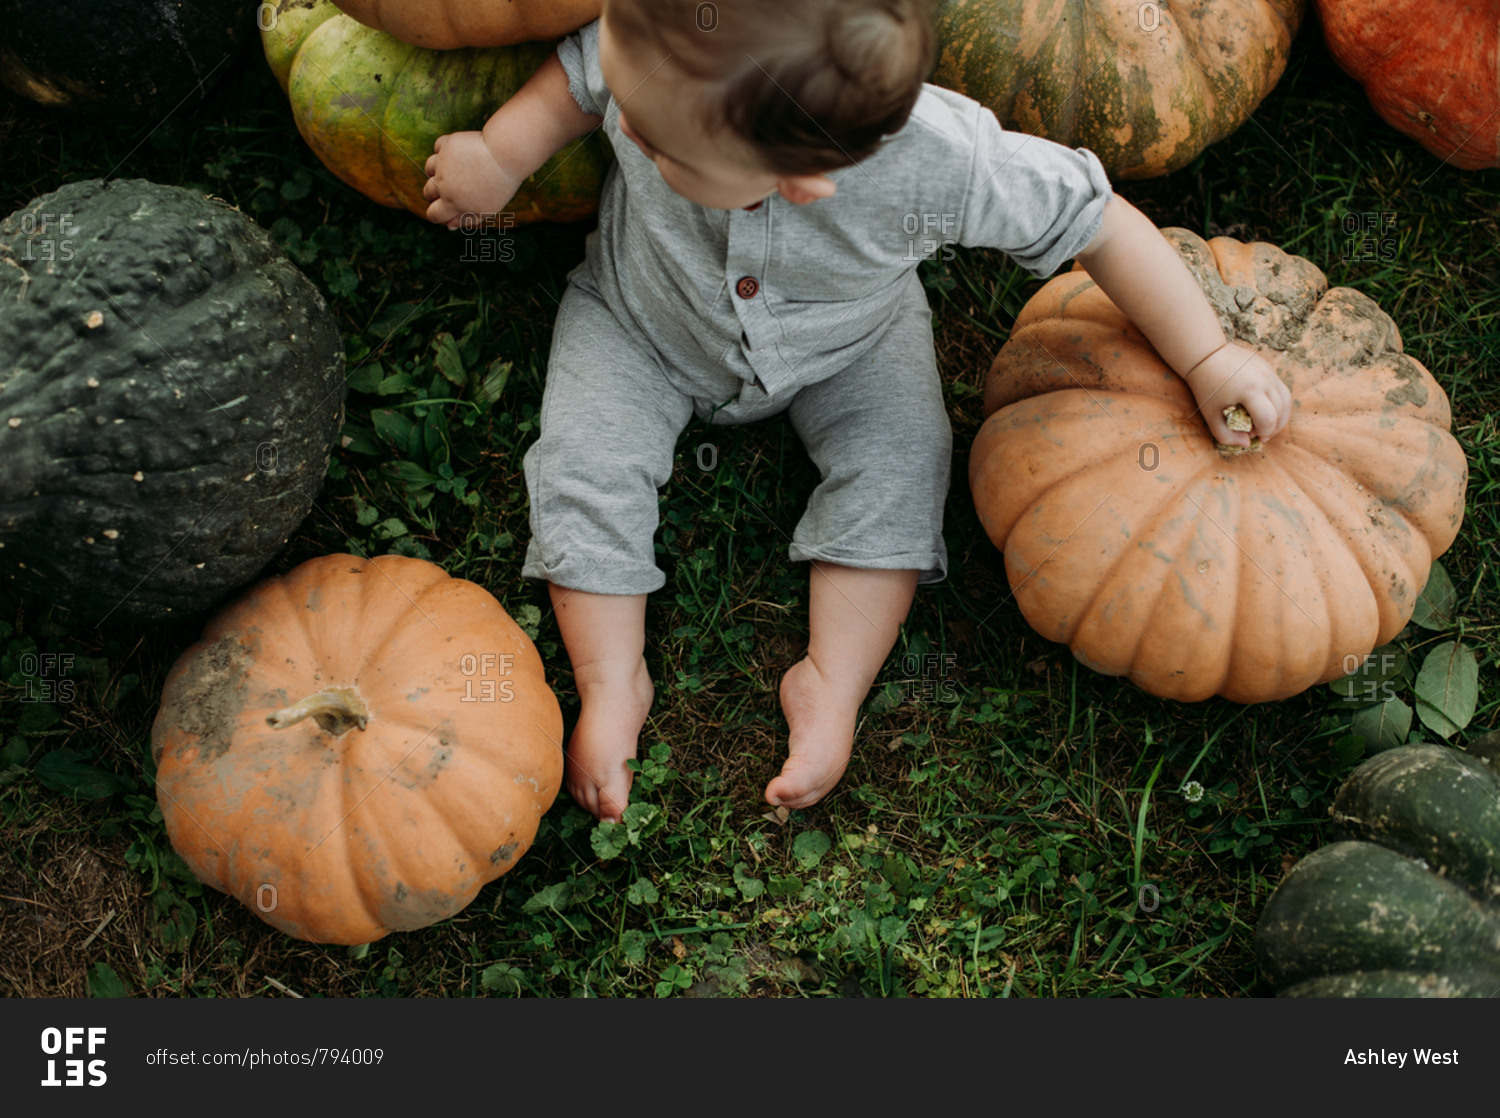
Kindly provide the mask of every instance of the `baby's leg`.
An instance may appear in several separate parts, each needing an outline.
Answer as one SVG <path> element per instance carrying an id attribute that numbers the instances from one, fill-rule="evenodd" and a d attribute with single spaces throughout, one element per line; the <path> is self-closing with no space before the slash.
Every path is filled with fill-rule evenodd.
<path id="1" fill-rule="evenodd" d="M 790 731 L 788 761 L 766 790 L 766 800 L 790 807 L 804 807 L 823 797 L 841 777 L 850 757 L 858 712 L 893 645 L 919 582 L 935 582 L 946 575 L 947 556 L 941 530 L 951 464 L 952 440 L 932 345 L 931 313 L 919 283 L 913 282 L 907 301 L 878 343 L 851 367 L 797 392 L 788 415 L 823 478 L 796 528 L 789 552 L 792 559 L 811 559 L 809 652 L 783 677 L 781 696 Z"/>
<path id="2" fill-rule="evenodd" d="M 857 569 L 814 560 L 810 577 L 810 641 L 807 655 L 788 670 L 781 683 L 780 698 L 789 726 L 789 756 L 779 775 L 768 784 L 765 794 L 770 803 L 797 809 L 817 801 L 842 777 L 850 757 L 858 712 L 891 649 L 912 603 L 919 570 Z"/>
<path id="3" fill-rule="evenodd" d="M 645 596 L 666 582 L 655 561 L 653 539 L 658 521 L 658 490 L 671 477 L 675 440 L 692 415 L 692 402 L 667 383 L 652 353 L 616 320 L 602 300 L 573 284 L 564 295 L 554 333 L 537 439 L 524 455 L 532 532 L 521 574 L 546 580 L 583 706 L 567 747 L 567 787 L 577 802 L 599 818 L 619 821 L 626 805 L 631 779 L 626 763 L 636 753 L 638 737 L 650 707 L 653 690 L 643 657 Z"/>
<path id="4" fill-rule="evenodd" d="M 572 665 L 582 708 L 567 748 L 566 784 L 575 801 L 600 819 L 621 821 L 633 776 L 625 764 L 636 755 L 638 739 L 655 694 L 643 655 L 646 595 L 604 595 L 570 590 L 549 582 L 551 598 Z"/>

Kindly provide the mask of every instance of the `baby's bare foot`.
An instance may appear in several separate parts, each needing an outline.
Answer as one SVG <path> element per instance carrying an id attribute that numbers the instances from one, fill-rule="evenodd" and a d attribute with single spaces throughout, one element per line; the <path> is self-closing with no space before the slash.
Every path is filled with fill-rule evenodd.
<path id="1" fill-rule="evenodd" d="M 805 657 L 785 672 L 780 688 L 781 704 L 789 725 L 789 756 L 779 775 L 768 784 L 764 795 L 770 804 L 802 809 L 821 799 L 841 779 L 850 758 L 857 715 L 864 692 L 856 693 L 825 678 L 811 658 Z"/>
<path id="2" fill-rule="evenodd" d="M 566 750 L 566 787 L 577 803 L 601 820 L 619 822 L 626 806 L 633 776 L 625 764 L 637 754 L 639 735 L 654 699 L 654 689 L 643 657 L 634 673 L 626 676 L 584 671 L 575 674 L 581 701 L 580 715 Z"/>

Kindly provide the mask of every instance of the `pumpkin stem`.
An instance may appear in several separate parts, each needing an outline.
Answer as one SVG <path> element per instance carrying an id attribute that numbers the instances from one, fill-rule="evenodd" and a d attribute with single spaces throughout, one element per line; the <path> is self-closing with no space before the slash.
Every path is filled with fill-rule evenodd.
<path id="1" fill-rule="evenodd" d="M 369 719 L 368 708 L 354 689 L 344 688 L 324 691 L 309 696 L 294 705 L 268 716 L 267 721 L 274 729 L 283 730 L 309 717 L 314 717 L 321 729 L 335 736 L 340 736 L 352 728 L 365 729 Z"/>

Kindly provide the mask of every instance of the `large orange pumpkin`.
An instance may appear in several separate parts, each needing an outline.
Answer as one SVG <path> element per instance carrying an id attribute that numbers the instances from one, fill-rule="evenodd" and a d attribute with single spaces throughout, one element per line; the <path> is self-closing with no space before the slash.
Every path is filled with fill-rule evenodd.
<path id="1" fill-rule="evenodd" d="M 1137 179 L 1165 174 L 1187 165 L 1210 144 L 1226 137 L 1243 123 L 1280 78 L 1302 16 L 1304 0 L 1181 0 L 1141 3 L 1131 0 L 942 0 L 937 15 L 940 55 L 933 81 L 973 97 L 991 109 L 1005 127 L 1095 151 L 1112 178 Z"/>
<path id="2" fill-rule="evenodd" d="M 466 907 L 483 885 L 509 870 L 530 845 L 562 782 L 561 713 L 534 646 L 490 593 L 427 562 L 392 555 L 369 560 L 333 554 L 306 562 L 284 576 L 262 583 L 215 618 L 169 672 L 152 734 L 159 803 L 172 845 L 202 881 L 239 899 L 286 934 L 315 942 L 357 944 L 438 922 Z"/>
<path id="3" fill-rule="evenodd" d="M 989 373 L 983 424 L 971 452 L 970 483 L 980 520 L 1000 549 L 1017 604 L 1031 625 L 1097 671 L 1126 676 L 1154 695 L 1191 702 L 1217 694 L 1242 703 L 1280 699 L 1344 674 L 1408 622 L 1433 560 L 1451 545 L 1461 525 L 1467 476 L 1466 457 L 1450 433 L 1449 401 L 1427 369 L 1403 352 L 1398 327 L 1371 299 L 1349 288 L 1330 289 L 1320 269 L 1271 245 L 1164 230 L 1217 311 L 1226 336 L 1260 348 L 1293 394 L 1292 418 L 1280 435 L 1254 450 L 1218 450 L 1188 388 L 1081 268 L 1051 280 L 1024 308 Z"/>
<path id="4" fill-rule="evenodd" d="M 1341 67 L 1363 85 L 1375 111 L 1388 123 L 1457 168 L 1474 169 L 1500 166 L 1500 0 L 1455 0 L 1439 5 L 1403 0 L 1318 0 L 1318 9 L 1329 50 Z"/>
<path id="5" fill-rule="evenodd" d="M 375 0 L 335 0 L 340 8 L 363 24 L 411 44 L 433 49 L 506 46 L 529 41 L 555 39 L 599 17 L 603 0 Z"/>

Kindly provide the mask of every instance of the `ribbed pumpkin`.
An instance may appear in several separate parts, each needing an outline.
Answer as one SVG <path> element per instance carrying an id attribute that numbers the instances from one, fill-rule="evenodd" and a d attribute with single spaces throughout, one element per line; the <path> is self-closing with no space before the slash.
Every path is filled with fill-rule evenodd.
<path id="1" fill-rule="evenodd" d="M 1342 68 L 1362 84 L 1376 112 L 1387 122 L 1451 164 L 1467 170 L 1500 166 L 1500 0 L 1458 0 L 1440 5 L 1404 0 L 1318 0 L 1318 10 L 1330 52 Z"/>
<path id="2" fill-rule="evenodd" d="M 1425 368 L 1403 352 L 1398 328 L 1371 299 L 1349 288 L 1330 289 L 1318 267 L 1273 246 L 1164 230 L 1217 311 L 1226 336 L 1261 348 L 1293 395 L 1291 422 L 1260 449 L 1220 453 L 1189 389 L 1081 268 L 1052 280 L 1024 307 L 988 375 L 983 424 L 970 454 L 970 484 L 981 522 L 999 548 L 1019 609 L 1043 637 L 1068 644 L 1081 662 L 1108 675 L 1124 675 L 1154 695 L 1191 702 L 1217 694 L 1242 703 L 1283 698 L 1343 674 L 1347 655 L 1363 656 L 1394 637 L 1410 617 L 1433 560 L 1451 544 L 1462 522 L 1467 471 L 1464 453 L 1450 434 L 1449 400 Z"/>
<path id="3" fill-rule="evenodd" d="M 554 39 L 599 18 L 603 0 L 507 0 L 503 4 L 484 0 L 336 0 L 341 9 L 364 25 L 386 32 L 403 41 L 430 49 L 506 46 L 529 41 Z"/>
<path id="4" fill-rule="evenodd" d="M 1355 769 L 1337 795 L 1332 815 L 1345 840 L 1321 848 L 1292 867 L 1269 901 L 1256 928 L 1256 951 L 1266 978 L 1286 997 L 1500 997 L 1500 782 L 1486 764 L 1458 750 L 1432 745 L 1410 745 L 1379 754 Z"/>
<path id="5" fill-rule="evenodd" d="M 325 165 L 343 181 L 379 203 L 425 216 L 429 203 L 421 195 L 427 179 L 425 164 L 438 137 L 449 132 L 481 129 L 490 115 L 516 92 L 556 47 L 538 43 L 490 49 L 430 50 L 412 46 L 343 14 L 330 0 L 281 0 L 262 38 L 267 60 L 289 98 L 298 130 Z M 577 141 L 556 154 L 522 188 L 507 207 L 517 226 L 537 221 L 572 221 L 596 213 L 607 157 L 606 143 L 596 136 Z"/>
<path id="6" fill-rule="evenodd" d="M 461 911 L 484 884 L 507 872 L 531 843 L 562 782 L 561 712 L 532 643 L 489 592 L 416 558 L 329 555 L 259 585 L 212 621 L 170 671 L 152 733 L 159 803 L 171 842 L 200 880 L 237 898 L 286 934 L 314 942 L 356 944 L 432 924 Z"/>
<path id="7" fill-rule="evenodd" d="M 207 612 L 258 576 L 305 517 L 321 487 L 342 421 L 346 385 L 343 341 L 322 297 L 259 226 L 234 208 L 197 191 L 135 179 L 69 182 L 0 221 L 0 571 L 20 589 L 83 612 L 86 622 L 152 621 Z"/>
<path id="8" fill-rule="evenodd" d="M 943 0 L 937 14 L 940 54 L 933 82 L 967 94 L 992 109 L 1005 127 L 1095 151 L 1112 178 L 1133 179 L 1163 175 L 1186 165 L 1209 145 L 1228 136 L 1244 122 L 1280 78 L 1303 11 L 1303 0 L 1175 0 L 1171 3 L 1120 3 L 1113 0 Z"/>

